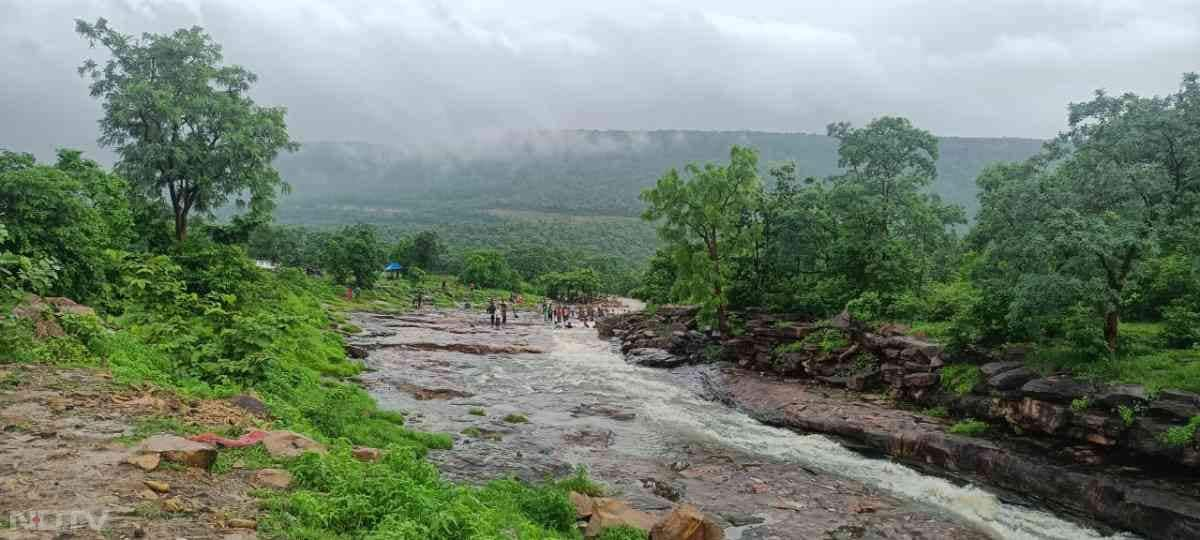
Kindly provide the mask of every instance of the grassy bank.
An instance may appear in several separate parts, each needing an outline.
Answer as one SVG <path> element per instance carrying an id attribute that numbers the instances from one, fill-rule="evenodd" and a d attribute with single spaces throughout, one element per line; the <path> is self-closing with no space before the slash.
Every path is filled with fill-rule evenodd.
<path id="1" fill-rule="evenodd" d="M 168 256 L 130 257 L 121 262 L 113 291 L 99 306 L 100 316 L 56 314 L 66 336 L 35 340 L 31 322 L 7 319 L 0 330 L 0 363 L 39 363 L 107 368 L 119 385 L 163 388 L 186 398 L 221 398 L 244 393 L 265 402 L 274 418 L 267 427 L 297 431 L 329 446 L 328 455 L 309 454 L 289 462 L 275 462 L 258 449 L 226 450 L 213 469 L 214 475 L 229 471 L 234 460 L 248 467 L 283 466 L 295 475 L 294 488 L 282 494 L 260 493 L 266 514 L 260 521 L 260 534 L 268 538 L 377 539 L 579 538 L 568 490 L 599 491 L 584 475 L 535 487 L 511 480 L 496 480 L 480 486 L 455 485 L 440 478 L 437 469 L 423 458 L 428 450 L 451 448 L 451 436 L 407 430 L 401 413 L 380 410 L 366 391 L 343 381 L 361 370 L 346 358 L 340 333 L 347 327 L 337 311 L 349 309 L 407 310 L 414 284 L 391 280 L 349 302 L 339 297 L 339 288 L 295 271 L 268 272 L 255 268 L 238 249 L 207 245 Z M 351 457 L 352 446 L 385 448 L 383 460 L 366 464 Z M 461 302 L 466 295 L 438 295 L 440 277 L 419 285 L 430 292 L 437 306 Z M 140 431 L 195 431 L 199 426 L 148 425 Z M 468 295 L 475 304 L 504 291 L 476 291 Z"/>

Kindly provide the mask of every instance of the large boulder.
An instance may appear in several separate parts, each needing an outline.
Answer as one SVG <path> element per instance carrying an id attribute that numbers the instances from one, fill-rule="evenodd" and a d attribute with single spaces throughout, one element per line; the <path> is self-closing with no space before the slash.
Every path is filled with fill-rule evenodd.
<path id="1" fill-rule="evenodd" d="M 1023 367 L 1023 363 L 1019 361 L 998 361 L 996 362 L 990 362 L 980 366 L 980 370 L 984 375 L 984 376 L 989 378 L 998 374 Z"/>
<path id="2" fill-rule="evenodd" d="M 1076 399 L 1083 398 L 1094 394 L 1096 389 L 1092 384 L 1066 376 L 1053 376 L 1029 381 L 1020 388 L 1025 396 L 1041 400 L 1062 403 L 1069 403 Z"/>
<path id="3" fill-rule="evenodd" d="M 1022 387 L 1027 383 L 1037 377 L 1036 373 L 1024 367 L 1018 367 L 1015 369 L 1001 371 L 990 376 L 987 380 L 987 384 L 990 388 L 1001 391 L 1015 390 Z"/>
<path id="4" fill-rule="evenodd" d="M 594 538 L 598 536 L 606 529 L 622 526 L 626 526 L 648 531 L 656 524 L 656 518 L 651 514 L 633 509 L 624 501 L 608 498 L 593 498 L 593 510 L 585 532 L 585 537 Z"/>
<path id="5" fill-rule="evenodd" d="M 324 446 L 302 435 L 289 431 L 271 431 L 262 439 L 262 443 L 268 454 L 275 458 L 296 458 L 306 452 L 326 453 Z"/>
<path id="6" fill-rule="evenodd" d="M 680 366 L 686 363 L 686 358 L 676 356 L 665 350 L 657 348 L 637 348 L 629 351 L 626 355 L 626 359 L 628 362 L 648 367 L 663 368 L 671 368 Z"/>
<path id="7" fill-rule="evenodd" d="M 1163 419 L 1187 420 L 1196 415 L 1200 415 L 1200 395 L 1189 392 L 1173 390 L 1162 390 L 1156 399 L 1151 402 L 1148 408 L 1150 414 Z"/>
<path id="8" fill-rule="evenodd" d="M 185 438 L 173 435 L 156 435 L 142 441 L 135 450 L 135 454 L 157 454 L 163 460 L 181 464 L 192 467 L 207 468 L 215 461 L 217 453 L 216 448 L 211 444 L 193 441 Z"/>
<path id="9" fill-rule="evenodd" d="M 724 540 L 724 533 L 720 526 L 705 516 L 692 505 L 684 504 L 676 508 L 653 526 L 650 532 L 650 540 Z"/>
<path id="10" fill-rule="evenodd" d="M 1122 384 L 1109 387 L 1096 398 L 1097 403 L 1107 408 L 1116 408 L 1121 406 L 1134 407 L 1144 405 L 1148 402 L 1148 394 L 1146 390 L 1143 386 L 1134 384 Z"/>

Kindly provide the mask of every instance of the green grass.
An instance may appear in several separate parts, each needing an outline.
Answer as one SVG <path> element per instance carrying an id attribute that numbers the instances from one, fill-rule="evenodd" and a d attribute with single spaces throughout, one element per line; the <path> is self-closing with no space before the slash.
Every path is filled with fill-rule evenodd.
<path id="1" fill-rule="evenodd" d="M 948 341 L 951 337 L 951 333 L 952 323 L 948 321 L 914 321 L 909 324 L 910 329 L 913 334 L 922 334 L 932 340 L 944 343 Z"/>
<path id="2" fill-rule="evenodd" d="M 528 423 L 529 421 L 526 415 L 519 413 L 511 413 L 513 414 L 506 415 L 503 419 L 504 422 L 517 424 L 524 423 Z"/>
<path id="3" fill-rule="evenodd" d="M 238 468 L 254 470 L 278 467 L 282 462 L 270 456 L 262 446 L 257 444 L 248 447 L 223 449 L 218 455 L 210 470 L 214 474 L 226 474 Z"/>
<path id="4" fill-rule="evenodd" d="M 941 405 L 933 407 L 927 408 L 920 411 L 923 415 L 939 418 L 945 418 L 949 417 L 949 413 L 946 407 Z"/>
<path id="5" fill-rule="evenodd" d="M 1159 435 L 1159 439 L 1164 445 L 1175 448 L 1181 448 L 1194 443 L 1197 429 L 1200 429 L 1200 415 L 1192 417 L 1186 425 L 1171 427 Z"/>
<path id="6" fill-rule="evenodd" d="M 1083 397 L 1081 398 L 1077 398 L 1072 400 L 1071 405 L 1071 409 L 1076 412 L 1082 412 L 1086 410 L 1092 405 L 1091 398 L 1087 397 Z"/>
<path id="7" fill-rule="evenodd" d="M 1123 423 L 1126 427 L 1131 427 L 1134 423 L 1136 419 L 1136 413 L 1135 409 L 1126 405 L 1121 405 L 1117 407 L 1117 412 Z"/>
<path id="8" fill-rule="evenodd" d="M 269 514 L 260 523 L 259 532 L 268 537 L 285 537 L 299 540 L 336 538 L 453 540 L 471 538 L 579 538 L 575 526 L 575 512 L 567 497 L 567 491 L 551 483 L 538 487 L 508 479 L 496 480 L 479 487 L 451 484 L 441 479 L 436 467 L 422 458 L 422 449 L 397 445 L 386 450 L 382 459 L 374 463 L 361 462 L 351 457 L 349 445 L 333 446 L 327 455 L 306 454 L 286 465 L 295 479 L 293 491 L 276 495 L 262 502 Z"/>
<path id="9" fill-rule="evenodd" d="M 480 407 L 472 407 L 468 410 L 468 414 L 475 416 L 485 416 L 486 414 L 485 410 Z"/>
<path id="10" fill-rule="evenodd" d="M 579 466 L 572 475 L 560 479 L 547 482 L 548 485 L 563 491 L 580 493 L 588 496 L 597 497 L 605 496 L 608 492 L 604 486 L 592 480 L 583 466 Z"/>
<path id="11" fill-rule="evenodd" d="M 636 528 L 627 526 L 620 526 L 604 530 L 597 538 L 597 540 L 645 540 L 649 537 L 646 532 Z"/>
<path id="12" fill-rule="evenodd" d="M 977 366 L 969 364 L 948 364 L 942 368 L 940 372 L 941 386 L 943 390 L 961 396 L 969 394 L 976 387 L 983 382 L 983 373 Z"/>
<path id="13" fill-rule="evenodd" d="M 973 419 L 967 419 L 956 423 L 949 428 L 949 433 L 970 436 L 978 436 L 988 431 L 990 426 L 985 422 Z"/>

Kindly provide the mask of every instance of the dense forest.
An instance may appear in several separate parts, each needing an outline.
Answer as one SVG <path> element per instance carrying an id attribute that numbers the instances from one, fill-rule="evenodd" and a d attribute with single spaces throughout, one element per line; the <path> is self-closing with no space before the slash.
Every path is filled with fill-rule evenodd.
<path id="1" fill-rule="evenodd" d="M 1160 388 L 1168 385 L 1197 387 L 1200 326 L 1200 223 L 1196 218 L 1200 195 L 1200 84 L 1195 74 L 1186 74 L 1177 92 L 1154 97 L 1098 92 L 1091 101 L 1070 104 L 1066 130 L 1027 160 L 988 165 L 978 177 L 980 211 L 969 230 L 966 209 L 929 191 L 938 175 L 939 139 L 899 117 L 881 117 L 862 127 L 841 123 L 829 125 L 843 171 L 820 179 L 800 178 L 793 163 L 764 168 L 755 148 L 734 146 L 726 163 L 671 169 L 641 195 L 648 206 L 642 217 L 655 223 L 664 248 L 656 254 L 637 294 L 656 302 L 700 303 L 704 314 L 724 334 L 738 332 L 734 312 L 749 307 L 827 317 L 844 310 L 861 321 L 906 321 L 962 350 L 1013 343 L 1035 343 L 1041 361 L 1058 368 Z"/>

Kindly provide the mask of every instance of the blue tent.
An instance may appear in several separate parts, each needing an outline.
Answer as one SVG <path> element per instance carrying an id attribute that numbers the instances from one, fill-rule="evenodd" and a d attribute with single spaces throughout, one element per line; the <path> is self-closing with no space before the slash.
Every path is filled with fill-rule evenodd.
<path id="1" fill-rule="evenodd" d="M 397 262 L 391 262 L 385 267 L 385 271 L 394 272 L 399 272 L 403 271 L 403 267 Z"/>

